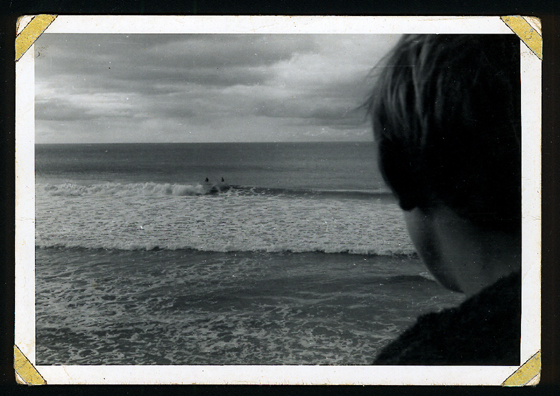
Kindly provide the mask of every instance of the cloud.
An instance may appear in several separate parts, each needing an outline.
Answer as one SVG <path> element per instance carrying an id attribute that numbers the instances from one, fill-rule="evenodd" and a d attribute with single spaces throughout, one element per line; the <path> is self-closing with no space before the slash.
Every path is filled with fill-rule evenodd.
<path id="1" fill-rule="evenodd" d="M 364 82 L 369 71 L 395 42 L 398 37 L 364 35 L 113 35 L 44 34 L 36 43 L 36 141 L 47 142 L 80 141 L 202 141 L 228 141 L 235 139 L 242 141 L 369 139 L 363 115 L 357 110 L 367 94 L 368 87 Z M 64 131 L 57 137 L 52 130 Z M 112 129 L 112 133 L 99 132 Z"/>

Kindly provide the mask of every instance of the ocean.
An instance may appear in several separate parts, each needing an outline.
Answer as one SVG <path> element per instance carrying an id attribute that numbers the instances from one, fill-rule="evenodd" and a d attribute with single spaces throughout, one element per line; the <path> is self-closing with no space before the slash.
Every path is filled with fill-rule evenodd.
<path id="1" fill-rule="evenodd" d="M 398 207 L 375 167 L 373 142 L 351 143 L 71 144 L 36 146 L 36 362 L 40 365 L 239 365 L 368 365 L 382 348 L 414 322 L 418 315 L 460 304 L 464 296 L 443 289 L 417 258 Z M 222 191 L 209 191 L 214 184 Z"/>

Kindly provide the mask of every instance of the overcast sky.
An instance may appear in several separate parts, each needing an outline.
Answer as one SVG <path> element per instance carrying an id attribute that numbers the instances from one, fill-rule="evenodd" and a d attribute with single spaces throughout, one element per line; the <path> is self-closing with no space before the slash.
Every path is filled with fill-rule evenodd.
<path id="1" fill-rule="evenodd" d="M 371 82 L 367 77 L 372 68 L 399 38 L 395 35 L 155 35 L 43 34 L 35 44 L 36 92 L 36 143 L 178 142 L 331 141 L 372 140 L 371 129 L 362 112 L 356 110 L 366 97 Z"/>

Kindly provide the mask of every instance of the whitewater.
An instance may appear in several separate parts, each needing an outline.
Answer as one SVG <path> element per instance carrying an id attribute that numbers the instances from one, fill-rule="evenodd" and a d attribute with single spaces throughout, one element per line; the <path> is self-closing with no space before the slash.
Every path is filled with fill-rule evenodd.
<path id="1" fill-rule="evenodd" d="M 131 250 L 138 249 L 192 249 L 206 251 L 324 252 L 329 253 L 348 252 L 356 254 L 409 255 L 414 253 L 397 205 L 385 195 L 370 194 L 369 200 L 355 192 L 297 191 L 270 192 L 266 189 L 237 188 L 215 195 L 206 195 L 202 184 L 114 183 L 86 185 L 68 184 L 54 185 L 48 184 L 37 184 L 37 222 L 36 243 L 38 247 L 75 247 Z M 339 194 L 347 197 L 341 200 L 330 196 Z"/>

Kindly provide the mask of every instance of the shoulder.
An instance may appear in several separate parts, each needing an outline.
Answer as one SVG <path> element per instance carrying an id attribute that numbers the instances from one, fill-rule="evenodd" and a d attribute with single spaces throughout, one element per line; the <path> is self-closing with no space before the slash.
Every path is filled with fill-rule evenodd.
<path id="1" fill-rule="evenodd" d="M 379 364 L 422 365 L 430 364 L 491 365 L 518 365 L 520 357 L 521 293 L 520 294 L 521 278 L 518 272 L 499 281 L 467 300 L 458 307 L 424 315 L 418 318 L 417 322 L 381 352 L 374 363 Z"/>

